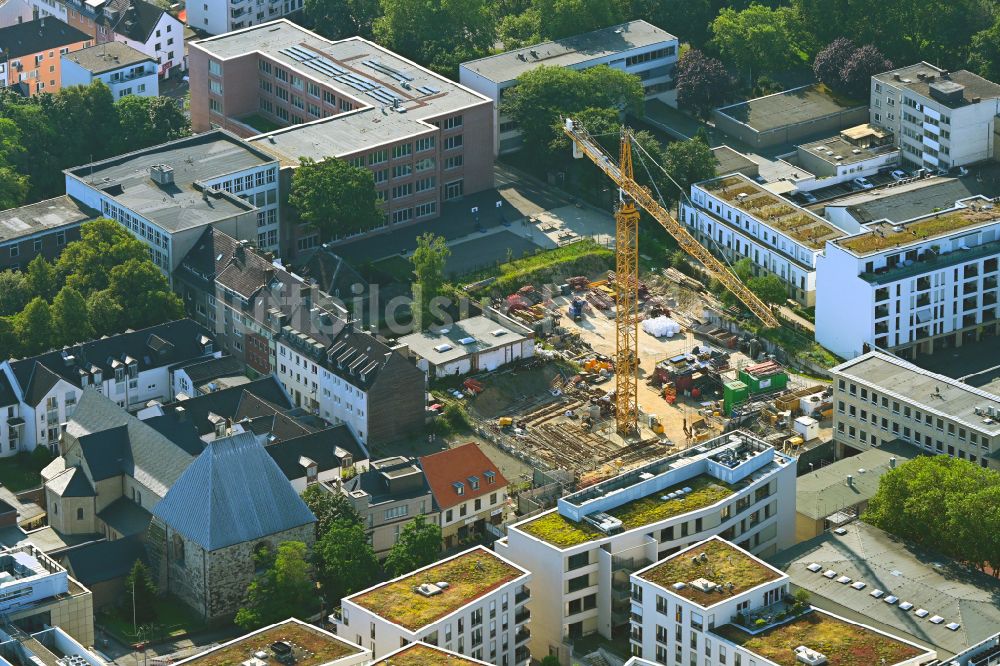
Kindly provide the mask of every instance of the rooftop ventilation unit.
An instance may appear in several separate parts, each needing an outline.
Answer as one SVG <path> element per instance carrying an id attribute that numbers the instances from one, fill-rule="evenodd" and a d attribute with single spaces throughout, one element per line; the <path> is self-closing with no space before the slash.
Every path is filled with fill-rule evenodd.
<path id="1" fill-rule="evenodd" d="M 703 578 L 699 578 L 690 582 L 690 586 L 704 593 L 711 593 L 719 586 L 715 583 Z"/>
<path id="2" fill-rule="evenodd" d="M 174 181 L 174 171 L 171 166 L 164 164 L 158 164 L 150 167 L 150 178 L 155 182 L 161 185 L 172 184 Z"/>
<path id="3" fill-rule="evenodd" d="M 491 332 L 491 334 L 495 337 L 500 337 L 505 335 L 509 332 L 508 331 L 504 329 L 496 329 Z"/>
<path id="4" fill-rule="evenodd" d="M 806 647 L 807 646 L 799 646 L 794 649 L 795 656 L 798 662 L 806 664 L 810 666 L 818 666 L 827 663 L 827 658 L 824 654 Z"/>
<path id="5" fill-rule="evenodd" d="M 603 533 L 608 534 L 613 534 L 622 530 L 622 521 L 604 512 L 598 512 L 591 515 L 586 516 L 585 520 Z"/>
<path id="6" fill-rule="evenodd" d="M 441 594 L 444 588 L 441 587 L 442 583 L 423 583 L 415 588 L 415 591 L 419 594 L 425 597 L 432 597 Z M 447 587 L 447 583 L 443 584 Z"/>
<path id="7" fill-rule="evenodd" d="M 453 349 L 452 345 L 448 344 L 441 344 L 434 347 L 434 351 L 441 353 L 452 350 Z"/>

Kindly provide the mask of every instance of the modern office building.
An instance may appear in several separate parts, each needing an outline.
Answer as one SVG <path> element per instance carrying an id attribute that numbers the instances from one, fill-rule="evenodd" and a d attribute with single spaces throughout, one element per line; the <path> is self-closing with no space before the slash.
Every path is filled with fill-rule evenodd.
<path id="1" fill-rule="evenodd" d="M 62 54 L 78 51 L 91 45 L 94 38 L 53 17 L 48 17 L 0 27 L 0 87 L 18 90 L 27 97 L 43 92 L 52 93 L 59 92 L 61 85 L 60 71 Z"/>
<path id="2" fill-rule="evenodd" d="M 899 164 L 899 148 L 892 143 L 892 135 L 884 129 L 865 124 L 843 130 L 837 135 L 797 146 L 797 163 L 816 176 L 815 187 L 826 187 L 850 181 L 854 178 L 870 176 Z"/>
<path id="3" fill-rule="evenodd" d="M 12 209 L 0 211 L 0 270 L 19 270 L 26 267 L 39 254 L 51 262 L 56 259 L 68 243 L 79 239 L 81 224 L 97 218 L 99 214 L 65 195 Z"/>
<path id="4" fill-rule="evenodd" d="M 830 239 L 816 263 L 816 341 L 843 359 L 861 354 L 866 343 L 910 357 L 980 339 L 984 333 L 1000 333 L 997 317 L 1000 216 L 992 200 L 979 196 L 957 202 L 952 207 L 896 224 L 883 221 L 865 225 L 860 232 Z"/>
<path id="5" fill-rule="evenodd" d="M 542 66 L 584 70 L 603 64 L 639 76 L 647 97 L 667 95 L 674 87 L 674 69 L 678 59 L 679 39 L 641 19 L 583 34 L 524 47 L 460 64 L 459 79 L 462 84 L 493 100 L 494 123 L 493 149 L 500 154 L 518 150 L 521 146 L 521 135 L 514 121 L 499 112 L 504 92 L 516 84 L 518 76 Z"/>
<path id="6" fill-rule="evenodd" d="M 113 99 L 117 100 L 128 95 L 146 96 L 153 97 L 159 94 L 156 62 L 154 58 L 135 49 L 122 42 L 107 42 L 62 55 L 62 86 L 89 85 L 96 80 L 103 82 L 111 91 Z"/>
<path id="7" fill-rule="evenodd" d="M 736 173 L 692 185 L 690 198 L 681 203 L 681 219 L 691 233 L 709 249 L 725 256 L 732 262 L 749 258 L 757 271 L 777 275 L 787 285 L 789 296 L 807 306 L 816 304 L 816 266 L 827 241 L 845 236 L 850 231 L 857 231 L 861 225 L 854 224 L 846 231 L 812 212 L 778 196 L 743 174 Z"/>
<path id="8" fill-rule="evenodd" d="M 812 665 L 862 663 L 889 666 L 915 666 L 931 662 L 937 655 L 935 650 L 804 603 L 793 600 L 789 575 L 717 537 L 701 542 L 631 575 L 631 653 L 657 664 L 695 664 L 709 666 L 750 665 L 773 666 L 793 664 Z M 819 569 L 811 575 L 844 590 L 843 597 L 868 598 L 868 584 L 859 580 L 828 580 Z M 866 652 L 865 662 L 855 662 L 862 644 Z"/>
<path id="9" fill-rule="evenodd" d="M 953 379 L 927 371 L 893 355 L 872 351 L 829 370 L 833 378 L 834 440 L 839 450 L 849 449 L 862 451 L 898 440 L 912 446 L 915 452 L 956 457 L 992 469 L 1000 469 L 1000 397 L 986 388 L 976 388 Z"/>
<path id="10" fill-rule="evenodd" d="M 901 150 L 902 159 L 911 167 L 936 171 L 996 158 L 1000 155 L 995 134 L 996 118 L 1000 111 L 1000 86 L 966 70 L 948 71 L 925 62 L 921 62 L 873 76 L 871 82 L 870 118 L 873 124 L 890 130 Z"/>
<path id="11" fill-rule="evenodd" d="M 532 578 L 532 573 L 480 546 L 471 549 L 344 598 L 340 609 L 331 616 L 338 636 L 370 649 L 374 658 L 379 659 L 409 643 L 423 642 L 498 666 L 527 666 L 531 658 L 526 645 L 531 633 L 526 625 L 530 619 L 530 613 L 524 606 L 531 594 L 528 585 Z"/>
<path id="12" fill-rule="evenodd" d="M 173 272 L 208 227 L 214 227 L 239 240 L 249 240 L 265 250 L 277 250 L 279 237 L 278 162 L 270 155 L 223 130 L 214 130 L 64 171 L 67 195 L 117 221 L 148 246 L 154 261 L 171 279 Z"/>
<path id="13" fill-rule="evenodd" d="M 607 638 L 624 635 L 629 623 L 629 574 L 708 537 L 716 534 L 764 557 L 794 543 L 794 504 L 796 476 L 794 460 L 749 434 L 734 431 L 559 499 L 557 508 L 508 527 L 507 537 L 494 543 L 497 552 L 532 572 L 532 652 L 535 657 L 553 654 L 568 664 L 570 642 L 596 632 Z"/>
<path id="14" fill-rule="evenodd" d="M 333 157 L 371 169 L 385 212 L 384 222 L 371 231 L 438 217 L 443 203 L 493 186 L 492 105 L 489 99 L 360 37 L 331 42 L 284 19 L 192 43 L 190 50 L 191 104 L 192 127 L 197 132 L 220 126 L 247 137 L 281 126 L 253 139 L 254 146 L 275 156 L 283 167 L 296 168 L 303 157 L 319 161 Z M 301 235 L 288 242 L 297 249 L 309 249 L 331 239 L 319 239 L 318 233 L 295 229 Z"/>

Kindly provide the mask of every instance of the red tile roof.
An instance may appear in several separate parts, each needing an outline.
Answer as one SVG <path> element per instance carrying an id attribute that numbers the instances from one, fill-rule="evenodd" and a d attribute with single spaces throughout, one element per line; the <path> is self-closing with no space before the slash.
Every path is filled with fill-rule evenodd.
<path id="1" fill-rule="evenodd" d="M 440 509 L 448 509 L 468 500 L 489 494 L 507 486 L 508 482 L 499 469 L 479 448 L 475 443 L 468 443 L 461 446 L 419 458 L 420 463 L 435 500 Z M 486 477 L 486 471 L 494 472 L 495 478 L 491 484 Z M 463 494 L 459 494 L 454 484 L 460 482 L 463 487 Z M 472 489 L 472 476 L 478 481 L 478 489 Z"/>

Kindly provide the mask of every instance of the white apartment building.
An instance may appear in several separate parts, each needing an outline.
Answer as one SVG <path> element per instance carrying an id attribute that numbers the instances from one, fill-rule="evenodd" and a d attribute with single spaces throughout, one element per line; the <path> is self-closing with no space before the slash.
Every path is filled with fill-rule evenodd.
<path id="1" fill-rule="evenodd" d="M 278 161 L 224 130 L 214 130 L 65 171 L 67 195 L 118 222 L 149 247 L 152 258 L 171 280 L 174 271 L 208 226 L 214 226 L 235 239 L 254 241 L 261 249 L 277 251 L 279 239 Z"/>
<path id="2" fill-rule="evenodd" d="M 792 662 L 812 665 L 845 663 L 855 658 L 859 640 L 876 654 L 871 666 L 914 666 L 934 660 L 936 651 L 861 624 L 851 622 L 804 603 L 797 605 L 791 595 L 789 575 L 717 537 L 694 545 L 631 575 L 631 654 L 654 664 L 690 664 L 699 666 L 775 666 Z M 856 586 L 857 595 L 867 597 L 867 583 L 847 580 L 843 584 Z"/>
<path id="3" fill-rule="evenodd" d="M 531 615 L 524 605 L 531 595 L 527 585 L 533 574 L 481 546 L 469 550 L 344 598 L 340 609 L 330 616 L 338 636 L 370 650 L 376 661 L 408 644 L 421 642 L 499 666 L 526 666 L 532 657 L 525 646 L 531 634 L 526 625 Z"/>
<path id="4" fill-rule="evenodd" d="M 19 360 L 0 361 L 0 418 L 6 422 L 0 425 L 0 456 L 11 456 L 20 451 L 32 451 L 37 446 L 46 446 L 56 454 L 63 425 L 70 419 L 84 390 L 90 385 L 124 409 L 136 409 L 151 400 L 170 400 L 172 382 L 170 366 L 199 358 L 211 358 L 215 353 L 207 331 L 190 319 L 184 319 L 133 332 L 129 332 Z"/>
<path id="5" fill-rule="evenodd" d="M 808 307 L 816 303 L 816 273 L 817 257 L 821 255 L 826 242 L 859 230 L 860 225 L 855 224 L 845 230 L 806 209 L 802 208 L 771 192 L 743 174 L 736 173 L 692 185 L 690 199 L 681 203 L 681 219 L 692 234 L 710 250 L 723 255 L 732 263 L 748 257 L 757 270 L 778 276 L 787 284 L 789 296 Z"/>
<path id="6" fill-rule="evenodd" d="M 872 124 L 892 130 L 904 161 L 917 168 L 944 170 L 997 157 L 995 132 L 996 118 L 1000 110 L 1000 86 L 966 70 L 950 72 L 925 62 L 915 64 L 872 76 L 870 112 Z"/>
<path id="7" fill-rule="evenodd" d="M 877 351 L 872 351 L 829 370 L 833 378 L 834 438 L 839 454 L 846 449 L 861 451 L 899 439 L 930 455 L 950 455 L 991 469 L 1000 469 L 1000 397 L 986 389 L 976 388 L 953 379 L 927 371 L 897 357 Z"/>
<path id="8" fill-rule="evenodd" d="M 809 182 L 797 181 L 797 190 L 804 191 L 827 187 L 841 183 L 846 183 L 854 178 L 872 176 L 899 163 L 899 148 L 892 143 L 892 134 L 882 129 L 865 124 L 843 130 L 837 135 L 797 146 L 796 163 L 809 170 L 817 178 Z"/>
<path id="9" fill-rule="evenodd" d="M 231 0 L 227 2 L 219 2 L 215 0 L 196 0 L 187 4 L 187 26 L 212 35 L 219 35 L 268 22 L 302 10 L 304 0 Z"/>
<path id="10" fill-rule="evenodd" d="M 883 221 L 866 225 L 860 233 L 827 242 L 826 251 L 817 261 L 816 342 L 846 360 L 862 354 L 867 343 L 908 357 L 960 345 L 965 341 L 979 339 L 986 332 L 999 333 L 997 321 L 998 260 L 1000 255 L 1000 217 L 991 201 L 979 196 L 958 201 L 953 208 L 896 224 Z"/>
<path id="11" fill-rule="evenodd" d="M 566 665 L 571 655 L 567 643 L 594 632 L 611 639 L 613 630 L 626 628 L 629 622 L 629 574 L 714 534 L 738 542 L 745 549 L 766 556 L 794 543 L 795 461 L 750 434 L 738 432 L 727 434 L 559 499 L 557 508 L 509 527 L 507 537 L 494 543 L 495 551 L 532 572 L 532 653 L 536 657 L 554 654 Z"/>
<path id="12" fill-rule="evenodd" d="M 87 86 L 95 80 L 100 80 L 110 89 L 113 99 L 117 100 L 130 95 L 149 97 L 157 96 L 159 92 L 156 62 L 153 58 L 121 42 L 111 42 L 93 46 L 63 55 L 61 59 L 61 88 L 79 85 Z"/>
<path id="13" fill-rule="evenodd" d="M 513 152 L 521 148 L 521 137 L 515 121 L 499 113 L 504 91 L 516 85 L 518 76 L 541 66 L 562 67 L 579 70 L 605 65 L 636 75 L 641 79 L 647 97 L 675 98 L 673 71 L 678 59 L 679 39 L 641 19 L 584 34 L 521 48 L 461 64 L 459 70 L 460 83 L 490 98 L 494 103 L 494 152 L 498 154 Z"/>

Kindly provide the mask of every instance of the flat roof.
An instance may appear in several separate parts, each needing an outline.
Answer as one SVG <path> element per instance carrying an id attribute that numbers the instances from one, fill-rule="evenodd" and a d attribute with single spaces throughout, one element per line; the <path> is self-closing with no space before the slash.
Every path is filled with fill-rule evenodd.
<path id="1" fill-rule="evenodd" d="M 844 526 L 842 535 L 828 532 L 779 553 L 769 561 L 789 574 L 792 584 L 810 591 L 814 603 L 852 620 L 868 623 L 939 650 L 939 658 L 945 659 L 994 634 L 1000 626 L 1000 606 L 996 603 L 1000 590 L 998 580 L 942 556 L 903 542 L 892 535 L 859 521 Z M 865 584 L 859 591 L 850 585 L 857 581 Z M 837 582 L 845 575 L 852 583 Z M 809 569 L 813 564 L 820 566 L 815 573 Z M 833 579 L 824 574 L 829 571 L 836 573 Z M 930 622 L 935 617 L 943 618 L 940 623 Z M 953 630 L 947 626 L 952 623 L 960 625 Z"/>
<path id="2" fill-rule="evenodd" d="M 811 471 L 797 478 L 796 495 L 796 512 L 816 520 L 825 518 L 839 511 L 855 506 L 872 498 L 877 490 L 881 477 L 893 467 L 893 458 L 898 466 L 919 454 L 913 446 L 898 441 L 876 448 L 872 448 L 855 455 Z M 851 486 L 846 482 L 849 474 L 852 478 Z"/>
<path id="3" fill-rule="evenodd" d="M 411 351 L 434 365 L 440 365 L 499 346 L 524 340 L 527 336 L 515 330 L 513 325 L 498 322 L 481 315 L 458 321 L 446 327 L 413 333 L 399 338 L 398 343 L 407 345 Z"/>
<path id="4" fill-rule="evenodd" d="M 957 108 L 975 103 L 975 98 L 988 99 L 1000 97 L 1000 85 L 967 70 L 948 71 L 925 62 L 921 62 L 896 69 L 873 76 L 875 79 L 891 86 L 908 89 L 919 95 L 929 98 L 949 108 Z M 933 95 L 931 89 L 935 86 L 950 91 L 962 91 L 962 95 L 954 102 L 945 102 Z"/>
<path id="5" fill-rule="evenodd" d="M 200 186 L 202 182 L 273 162 L 273 158 L 223 129 L 206 132 L 90 164 L 72 168 L 65 171 L 96 189 L 102 190 L 123 206 L 146 218 L 170 233 L 214 223 L 254 209 L 251 205 L 236 197 L 225 193 L 205 196 Z M 172 167 L 174 183 L 161 186 L 150 179 L 150 168 L 162 164 Z"/>
<path id="6" fill-rule="evenodd" d="M 571 67 L 626 51 L 678 40 L 675 36 L 643 20 L 637 20 L 558 40 L 545 42 L 462 63 L 461 67 L 476 73 L 495 83 L 505 83 L 515 80 L 523 73 L 541 66 Z"/>
<path id="7" fill-rule="evenodd" d="M 344 599 L 386 620 L 414 632 L 452 613 L 505 584 L 530 575 L 527 571 L 483 547 L 479 546 L 351 596 Z M 435 584 L 441 582 L 448 583 L 447 587 L 429 597 L 417 591 L 417 587 L 426 583 Z"/>
<path id="8" fill-rule="evenodd" d="M 75 226 L 94 219 L 100 216 L 99 212 L 84 206 L 67 195 L 61 196 L 16 208 L 0 211 L 0 242 L 5 242 L 66 227 Z"/>
<path id="9" fill-rule="evenodd" d="M 822 84 L 813 84 L 753 99 L 717 109 L 718 112 L 746 125 L 759 132 L 763 132 L 781 127 L 812 121 L 820 118 L 867 105 L 853 100 L 845 100 L 834 95 Z"/>
<path id="10" fill-rule="evenodd" d="M 894 152 L 898 152 L 899 148 L 891 144 L 864 148 L 860 148 L 846 140 L 843 136 L 838 135 L 797 146 L 799 149 L 834 166 L 857 163 Z"/>
<path id="11" fill-rule="evenodd" d="M 155 62 L 153 58 L 122 42 L 114 41 L 100 44 L 65 54 L 61 58 L 74 62 L 95 75 L 128 67 L 144 62 Z"/>
<path id="12" fill-rule="evenodd" d="M 336 664 L 340 659 L 361 654 L 363 649 L 331 633 L 295 619 L 291 618 L 283 622 L 266 627 L 175 663 L 202 666 L 237 666 L 253 658 L 256 652 L 264 651 L 269 656 L 263 661 L 270 666 L 279 666 L 280 662 L 274 658 L 271 645 L 282 640 L 291 644 L 296 666 L 322 666 L 326 664 Z"/>
<path id="13" fill-rule="evenodd" d="M 825 219 L 778 196 L 744 175 L 737 173 L 697 183 L 700 187 L 710 194 L 751 215 L 760 222 L 815 250 L 824 249 L 826 241 L 844 237 L 846 232 Z"/>
<path id="14" fill-rule="evenodd" d="M 867 231 L 835 240 L 836 244 L 858 256 L 864 256 L 895 248 L 903 248 L 945 236 L 974 227 L 1000 221 L 1000 210 L 996 209 L 992 203 L 982 197 L 974 197 L 956 203 L 950 209 L 916 218 L 900 224 L 885 222 L 877 222 L 867 226 Z"/>
<path id="15" fill-rule="evenodd" d="M 1000 422 L 994 419 L 987 419 L 975 411 L 990 406 L 1000 410 L 1000 397 L 945 376 L 930 372 L 896 357 L 877 351 L 872 351 L 831 369 L 831 373 L 879 387 L 879 392 L 920 405 L 922 409 L 966 425 L 978 431 L 995 435 L 1000 434 Z M 993 422 L 984 424 L 984 419 Z"/>
<path id="16" fill-rule="evenodd" d="M 719 537 L 713 537 L 674 554 L 636 573 L 637 577 L 655 584 L 668 591 L 706 608 L 744 593 L 761 585 L 784 578 L 785 574 Z M 710 590 L 693 584 L 700 579 L 709 581 L 714 585 Z"/>
<path id="17" fill-rule="evenodd" d="M 472 659 L 444 649 L 424 643 L 412 643 L 387 655 L 371 666 L 436 666 L 440 664 L 448 666 L 477 666 L 489 664 L 488 662 Z"/>
<path id="18" fill-rule="evenodd" d="M 781 666 L 802 666 L 794 649 L 800 645 L 819 652 L 827 658 L 826 663 L 832 666 L 893 666 L 926 653 L 926 649 L 909 644 L 893 636 L 863 625 L 849 622 L 822 611 L 814 609 L 788 622 L 770 627 L 758 633 L 753 634 L 733 624 L 727 624 L 712 630 L 718 635 L 750 652 Z"/>
<path id="19" fill-rule="evenodd" d="M 717 173 L 724 175 L 736 172 L 742 173 L 746 170 L 752 170 L 755 174 L 759 169 L 759 164 L 755 162 L 742 153 L 726 145 L 722 145 L 711 149 L 717 165 Z"/>
<path id="20" fill-rule="evenodd" d="M 1000 195 L 1000 186 L 994 183 L 995 174 L 979 178 L 971 175 L 959 178 L 935 176 L 914 180 L 890 187 L 858 192 L 825 202 L 825 207 L 843 207 L 857 222 L 866 223 L 886 219 L 896 224 L 939 210 L 952 208 L 957 201 L 976 195 L 982 195 L 990 197 Z"/>

